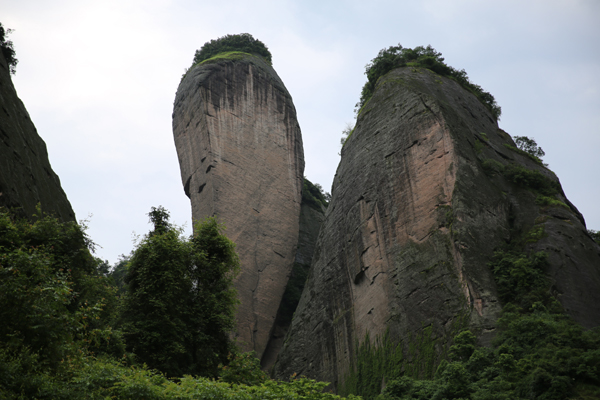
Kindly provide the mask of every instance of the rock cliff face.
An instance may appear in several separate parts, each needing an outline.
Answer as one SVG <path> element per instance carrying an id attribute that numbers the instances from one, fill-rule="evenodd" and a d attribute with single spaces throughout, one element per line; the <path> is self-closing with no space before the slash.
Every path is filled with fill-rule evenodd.
<path id="1" fill-rule="evenodd" d="M 75 216 L 67 197 L 61 187 L 59 178 L 51 168 L 45 143 L 38 134 L 24 105 L 18 97 L 12 82 L 8 65 L 4 57 L 0 53 L 0 206 L 13 208 L 24 217 L 31 217 L 36 211 L 36 206 L 40 202 L 42 211 L 53 214 L 63 221 L 75 221 Z"/>
<path id="2" fill-rule="evenodd" d="M 291 97 L 275 71 L 259 57 L 236 53 L 225 58 L 213 58 L 191 68 L 180 83 L 174 104 L 173 129 L 185 192 L 191 200 L 193 220 L 198 220 L 215 215 L 225 224 L 227 236 L 236 243 L 241 263 L 241 272 L 235 283 L 240 301 L 237 314 L 237 337 L 244 350 L 255 350 L 259 358 L 267 346 L 279 305 L 292 268 L 296 251 L 304 164 L 301 134 Z"/>
<path id="3" fill-rule="evenodd" d="M 304 189 L 303 187 L 299 227 L 299 234 L 294 266 L 280 305 L 273 330 L 267 347 L 260 364 L 264 370 L 270 370 L 274 364 L 282 347 L 294 313 L 298 304 L 310 267 L 318 235 L 323 221 L 326 208 L 325 204 L 311 194 L 311 189 L 316 191 L 316 187 L 305 178 Z"/>
<path id="4" fill-rule="evenodd" d="M 482 344 L 487 344 L 494 335 L 495 323 L 501 307 L 492 272 L 487 265 L 496 249 L 514 239 L 537 231 L 537 238 L 526 243 L 527 250 L 548 252 L 548 275 L 553 283 L 553 291 L 568 313 L 585 327 L 600 326 L 600 248 L 587 234 L 582 216 L 565 197 L 554 173 L 515 148 L 511 137 L 499 128 L 489 112 L 474 96 L 453 81 L 423 69 L 399 68 L 381 78 L 373 96 L 361 110 L 355 129 L 345 144 L 333 187 L 332 199 L 320 232 L 308 280 L 275 368 L 275 376 L 285 378 L 296 372 L 340 386 L 356 357 L 356 344 L 386 334 L 397 343 L 402 341 L 408 362 L 422 365 L 423 374 L 430 373 L 446 350 L 453 333 L 466 325 L 476 332 Z M 522 168 L 542 177 L 557 188 L 554 205 L 545 204 L 539 193 L 500 172 L 511 168 Z M 426 345 L 434 352 L 427 361 L 419 350 Z"/>

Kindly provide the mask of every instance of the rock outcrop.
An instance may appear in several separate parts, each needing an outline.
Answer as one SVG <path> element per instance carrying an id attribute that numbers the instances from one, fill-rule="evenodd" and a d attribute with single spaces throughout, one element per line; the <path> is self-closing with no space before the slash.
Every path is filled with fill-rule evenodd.
<path id="1" fill-rule="evenodd" d="M 373 95 L 360 112 L 355 129 L 344 145 L 341 161 L 334 180 L 332 197 L 318 240 L 308 280 L 274 371 L 277 377 L 286 378 L 295 373 L 330 382 L 336 387 L 341 386 L 349 368 L 356 360 L 356 343 L 384 336 L 403 344 L 408 362 L 421 365 L 424 376 L 431 373 L 447 349 L 453 333 L 466 326 L 476 332 L 482 345 L 488 344 L 493 335 L 501 304 L 492 272 L 488 266 L 495 250 L 512 240 L 536 233 L 535 240 L 527 240 L 526 248 L 531 252 L 543 251 L 548 254 L 548 275 L 553 283 L 553 291 L 569 315 L 586 327 L 600 326 L 600 248 L 587 234 L 583 217 L 565 197 L 554 173 L 516 148 L 510 136 L 501 130 L 486 107 L 455 82 L 424 69 L 399 68 L 381 78 Z M 551 202 L 516 178 L 512 180 L 500 172 L 511 168 L 528 171 L 558 189 Z M 427 361 L 419 348 L 430 349 Z"/>
<path id="2" fill-rule="evenodd" d="M 237 313 L 237 340 L 244 350 L 254 350 L 260 358 L 267 346 L 279 305 L 292 269 L 296 252 L 304 164 L 301 134 L 291 97 L 275 71 L 262 58 L 244 53 L 234 53 L 212 58 L 192 67 L 182 79 L 175 99 L 173 117 L 173 130 L 185 193 L 191 198 L 193 220 L 200 220 L 208 216 L 218 216 L 219 221 L 225 224 L 227 236 L 235 242 L 241 263 L 241 272 L 235 283 L 240 302 Z"/>
<path id="3" fill-rule="evenodd" d="M 36 207 L 40 203 L 42 211 L 53 214 L 63 221 L 75 221 L 75 215 L 67 198 L 60 184 L 60 180 L 51 168 L 45 143 L 38 134 L 24 105 L 18 97 L 11 79 L 9 68 L 5 59 L 0 52 L 0 205 L 14 210 L 22 216 L 30 218 L 36 211 Z"/>
<path id="4" fill-rule="evenodd" d="M 307 278 L 321 225 L 324 219 L 326 208 L 326 201 L 319 189 L 305 178 L 302 193 L 302 198 L 299 225 L 299 234 L 297 248 L 293 270 L 285 290 L 268 345 L 261 360 L 261 365 L 264 370 L 270 370 L 274 364 L 282 347 L 294 313 L 296 309 Z"/>

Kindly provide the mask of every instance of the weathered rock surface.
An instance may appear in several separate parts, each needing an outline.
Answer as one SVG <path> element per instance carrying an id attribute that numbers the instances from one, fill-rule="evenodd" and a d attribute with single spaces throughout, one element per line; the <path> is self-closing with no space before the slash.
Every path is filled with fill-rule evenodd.
<path id="1" fill-rule="evenodd" d="M 37 203 L 41 205 L 42 211 L 53 214 L 63 221 L 75 221 L 75 216 L 67 197 L 62 188 L 58 177 L 51 168 L 45 143 L 38 134 L 24 105 L 18 97 L 11 79 L 9 68 L 4 58 L 0 53 L 0 206 L 12 208 L 24 217 L 31 217 L 36 211 Z"/>
<path id="2" fill-rule="evenodd" d="M 216 215 L 226 226 L 226 235 L 236 243 L 241 263 L 241 272 L 235 283 L 240 301 L 237 314 L 237 339 L 244 350 L 255 350 L 259 358 L 266 348 L 280 302 L 292 268 L 296 251 L 304 164 L 301 134 L 291 97 L 275 71 L 259 57 L 238 54 L 232 59 L 223 58 L 208 60 L 191 68 L 180 83 L 174 103 L 173 130 L 185 192 L 191 200 L 193 220 L 197 220 Z"/>
<path id="3" fill-rule="evenodd" d="M 321 225 L 324 219 L 326 206 L 310 194 L 309 187 L 315 189 L 314 185 L 305 179 L 305 183 L 303 188 L 299 226 L 299 234 L 294 266 L 280 305 L 273 330 L 267 347 L 261 361 L 261 365 L 264 370 L 270 370 L 274 364 L 281 349 L 298 303 L 307 278 Z"/>
<path id="4" fill-rule="evenodd" d="M 381 78 L 373 96 L 360 113 L 356 127 L 344 146 L 325 220 L 321 228 L 308 281 L 274 370 L 276 377 L 285 378 L 295 373 L 341 385 L 350 365 L 355 361 L 355 344 L 388 332 L 393 341 L 402 342 L 407 352 L 428 340 L 434 347 L 439 358 L 423 363 L 423 368 L 434 366 L 447 347 L 452 333 L 466 325 L 477 333 L 482 344 L 490 343 L 501 306 L 492 274 L 487 265 L 495 249 L 515 237 L 541 226 L 546 233 L 539 241 L 527 245 L 533 251 L 546 251 L 549 255 L 549 276 L 554 283 L 553 289 L 569 314 L 585 327 L 600 326 L 600 247 L 587 235 L 583 218 L 560 192 L 556 198 L 570 207 L 537 206 L 535 193 L 510 182 L 502 175 L 483 167 L 514 164 L 537 171 L 553 181 L 559 181 L 550 170 L 508 146 L 514 146 L 511 137 L 499 128 L 489 112 L 476 98 L 453 81 L 422 69 L 400 68 Z M 408 362 L 420 362 L 416 356 Z"/>

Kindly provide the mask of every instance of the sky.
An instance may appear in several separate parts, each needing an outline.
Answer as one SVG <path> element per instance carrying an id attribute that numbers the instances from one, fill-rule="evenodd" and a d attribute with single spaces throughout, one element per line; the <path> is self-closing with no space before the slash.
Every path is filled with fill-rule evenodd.
<path id="1" fill-rule="evenodd" d="M 228 34 L 249 33 L 266 44 L 272 54 L 274 67 L 293 98 L 303 136 L 306 177 L 329 191 L 338 164 L 342 130 L 354 120 L 354 108 L 365 80 L 365 66 L 382 49 L 399 43 L 406 48 L 429 44 L 444 55 L 447 65 L 466 70 L 471 80 L 493 95 L 503 110 L 499 126 L 513 136 L 529 136 L 546 152 L 544 160 L 559 177 L 566 195 L 585 217 L 588 229 L 600 230 L 600 155 L 600 1 L 594 0 L 361 0 L 212 0 L 0 0 L 0 23 L 14 30 L 10 36 L 19 62 L 13 82 L 49 152 L 50 161 L 79 219 L 86 221 L 89 236 L 98 246 L 95 256 L 113 263 L 133 250 L 135 238 L 150 231 L 147 213 L 159 204 L 171 212 L 171 221 L 191 232 L 191 205 L 184 193 L 172 133 L 172 107 L 177 87 L 196 50 L 208 41 Z"/>

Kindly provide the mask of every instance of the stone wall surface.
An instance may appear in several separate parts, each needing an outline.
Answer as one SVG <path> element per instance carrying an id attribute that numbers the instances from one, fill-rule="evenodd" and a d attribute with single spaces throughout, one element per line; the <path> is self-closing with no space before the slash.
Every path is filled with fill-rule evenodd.
<path id="1" fill-rule="evenodd" d="M 305 187 L 302 193 L 301 209 L 299 223 L 299 233 L 298 242 L 294 265 L 291 276 L 285 291 L 283 300 L 278 312 L 274 327 L 267 347 L 261 361 L 262 368 L 268 371 L 272 368 L 282 347 L 294 313 L 304 286 L 309 271 L 319 232 L 324 219 L 326 207 L 309 199 L 310 195 Z"/>
<path id="2" fill-rule="evenodd" d="M 468 325 L 477 334 L 481 344 L 490 344 L 501 307 L 492 273 L 487 266 L 495 250 L 515 237 L 541 225 L 546 233 L 539 241 L 527 245 L 530 251 L 546 251 L 549 255 L 548 275 L 554 284 L 552 288 L 568 313 L 586 328 L 600 325 L 600 248 L 586 232 L 583 217 L 561 192 L 556 197 L 570 207 L 537 206 L 535 193 L 509 182 L 502 174 L 485 171 L 484 163 L 515 164 L 537 171 L 555 182 L 559 179 L 548 169 L 510 147 L 515 145 L 509 135 L 500 129 L 486 107 L 455 82 L 423 69 L 399 68 L 381 78 L 373 95 L 360 112 L 355 129 L 343 147 L 341 160 L 334 180 L 332 196 L 317 242 L 308 280 L 274 370 L 275 377 L 286 378 L 295 373 L 332 383 L 334 389 L 340 385 L 355 359 L 356 344 L 388 333 L 392 340 L 403 343 L 407 351 L 426 329 L 438 355 L 442 355 L 456 330 Z"/>
<path id="3" fill-rule="evenodd" d="M 237 339 L 244 351 L 255 350 L 259 358 L 266 348 L 281 299 L 293 265 L 298 240 L 300 204 L 304 164 L 301 134 L 291 97 L 273 68 L 258 57 L 248 55 L 231 59 L 224 58 L 209 60 L 190 69 L 180 83 L 175 100 L 173 116 L 173 132 L 179 159 L 184 190 L 191 200 L 193 221 L 216 215 L 226 227 L 226 235 L 235 242 L 241 263 L 241 272 L 235 283 L 240 302 L 237 314 Z"/>
<path id="4" fill-rule="evenodd" d="M 51 168 L 45 143 L 38 134 L 34 125 L 23 103 L 18 97 L 11 78 L 9 68 L 4 57 L 0 53 L 0 205 L 14 209 L 22 216 L 30 218 L 36 211 L 36 207 L 40 203 L 42 211 L 53 214 L 63 221 L 75 221 L 75 215 L 68 199 L 60 184 L 60 180 Z"/>

